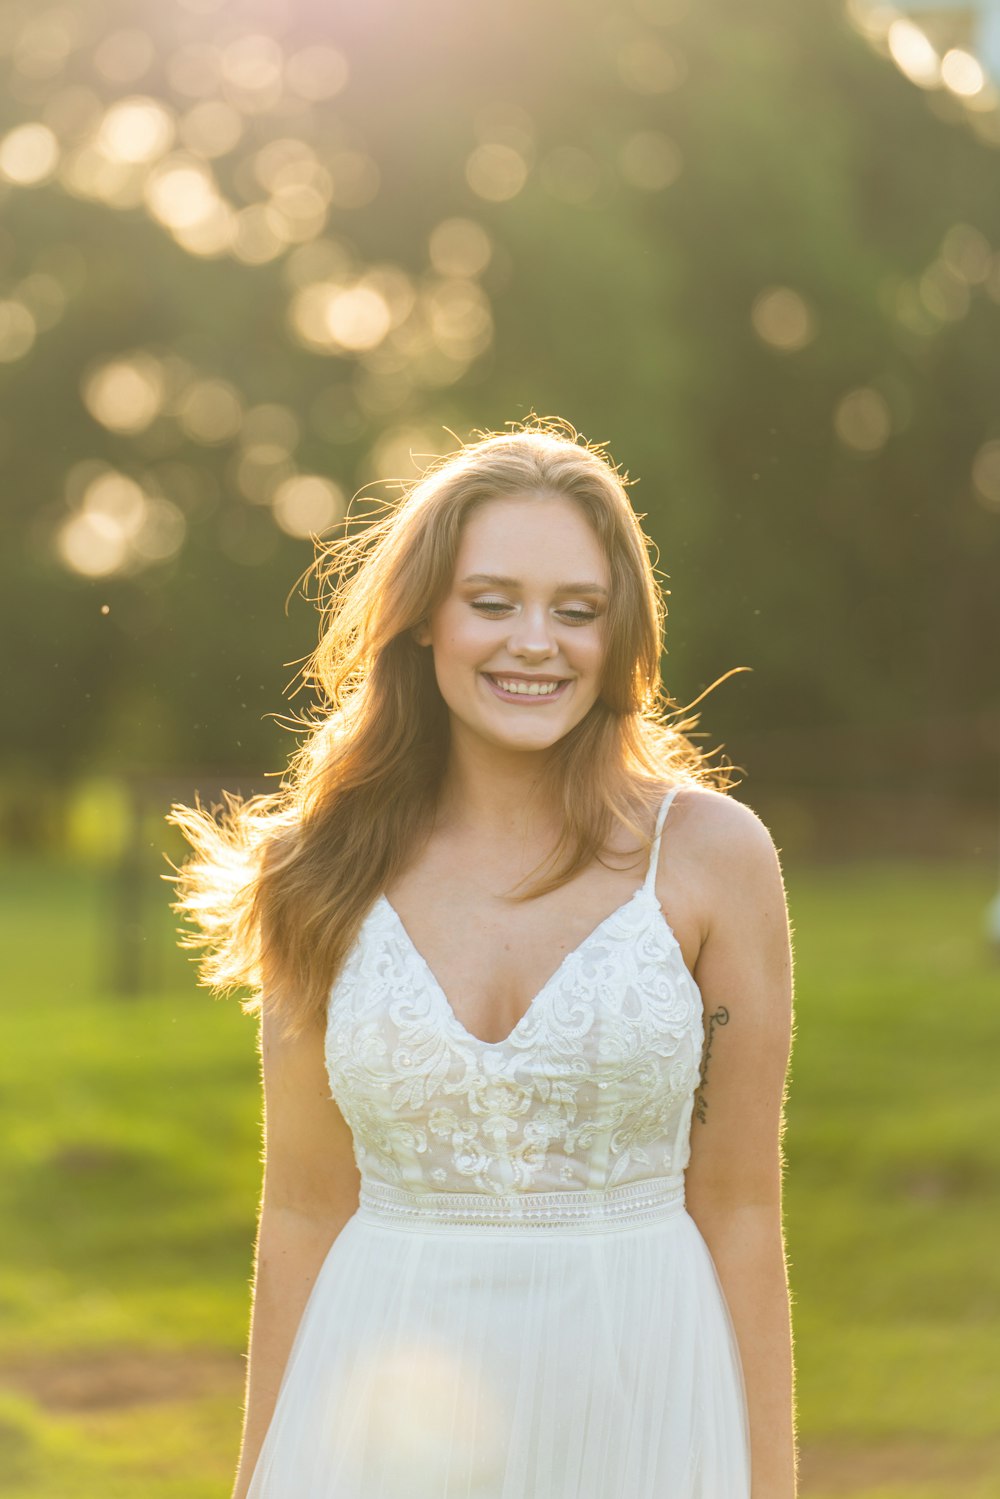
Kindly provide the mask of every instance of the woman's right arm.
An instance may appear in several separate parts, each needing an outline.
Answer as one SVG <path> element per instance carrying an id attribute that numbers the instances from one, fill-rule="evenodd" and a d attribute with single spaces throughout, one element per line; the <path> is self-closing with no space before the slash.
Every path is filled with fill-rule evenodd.
<path id="1" fill-rule="evenodd" d="M 264 1176 L 256 1247 L 242 1443 L 232 1499 L 245 1499 L 274 1409 L 284 1370 L 305 1305 L 319 1270 L 335 1238 L 357 1207 L 359 1180 L 349 1129 L 331 1096 L 323 1048 L 323 1025 L 317 1022 L 295 1039 L 282 1039 L 277 1021 L 265 1014 L 260 1025 L 264 1112 Z"/>

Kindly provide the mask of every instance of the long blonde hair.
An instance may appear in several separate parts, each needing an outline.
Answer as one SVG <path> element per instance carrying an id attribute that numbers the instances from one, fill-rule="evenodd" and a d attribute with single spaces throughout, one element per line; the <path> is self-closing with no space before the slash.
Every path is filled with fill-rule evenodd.
<path id="1" fill-rule="evenodd" d="M 480 505 L 504 495 L 567 496 L 576 503 L 595 531 L 610 565 L 610 585 L 601 691 L 590 711 L 546 757 L 541 789 L 562 811 L 562 837 L 531 887 L 511 899 L 526 900 L 556 889 L 600 856 L 616 823 L 624 823 L 649 848 L 641 815 L 669 782 L 731 787 L 731 766 L 711 766 L 687 736 L 698 715 L 673 723 L 683 711 L 662 688 L 659 672 L 666 604 L 623 476 L 599 444 L 586 444 L 567 422 L 533 416 L 510 432 L 486 433 L 433 462 L 380 519 L 317 547 L 321 638 L 303 673 L 321 696 L 317 715 L 300 723 L 306 730 L 277 792 L 242 800 L 224 792 L 224 807 L 173 805 L 166 820 L 182 829 L 195 853 L 173 876 L 178 898 L 171 906 L 195 926 L 179 930 L 180 945 L 199 949 L 199 981 L 218 994 L 247 986 L 257 992 L 241 1002 L 246 1013 L 279 1012 L 288 1035 L 322 1020 L 332 984 L 374 899 L 406 865 L 431 827 L 447 755 L 450 720 L 434 676 L 432 653 L 420 647 L 410 633 L 450 592 L 463 525 Z"/>

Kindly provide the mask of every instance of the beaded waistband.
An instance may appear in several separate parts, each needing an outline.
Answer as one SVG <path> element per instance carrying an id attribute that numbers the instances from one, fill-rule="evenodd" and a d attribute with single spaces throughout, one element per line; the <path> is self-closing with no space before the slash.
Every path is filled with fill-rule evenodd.
<path id="1" fill-rule="evenodd" d="M 376 1223 L 420 1231 L 437 1228 L 460 1229 L 571 1231 L 579 1233 L 602 1233 L 658 1221 L 684 1210 L 684 1178 L 670 1177 L 629 1183 L 606 1190 L 567 1190 L 549 1193 L 510 1191 L 502 1193 L 472 1193 L 411 1191 L 375 1181 L 362 1181 L 357 1217 Z"/>

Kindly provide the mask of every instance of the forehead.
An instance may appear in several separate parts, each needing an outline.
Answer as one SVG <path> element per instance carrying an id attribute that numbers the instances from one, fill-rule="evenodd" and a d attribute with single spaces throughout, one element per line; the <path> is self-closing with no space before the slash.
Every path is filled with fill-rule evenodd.
<path id="1" fill-rule="evenodd" d="M 521 579 L 570 576 L 565 569 L 576 563 L 572 576 L 608 583 L 609 569 L 601 542 L 580 508 L 571 500 L 561 496 L 507 496 L 486 502 L 472 513 L 464 525 L 456 560 L 456 577 L 460 578 L 471 572 L 505 573 Z"/>

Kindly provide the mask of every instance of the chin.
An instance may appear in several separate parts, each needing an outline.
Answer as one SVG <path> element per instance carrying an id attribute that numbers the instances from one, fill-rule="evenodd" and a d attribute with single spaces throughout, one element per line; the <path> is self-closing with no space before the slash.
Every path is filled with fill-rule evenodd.
<path id="1" fill-rule="evenodd" d="M 495 731 L 491 736 L 494 742 L 513 749 L 521 749 L 525 751 L 538 751 L 551 749 L 563 740 L 576 726 L 575 722 L 553 726 L 549 724 L 544 731 L 538 730 L 533 735 L 526 732 L 520 735 L 504 735 Z"/>

